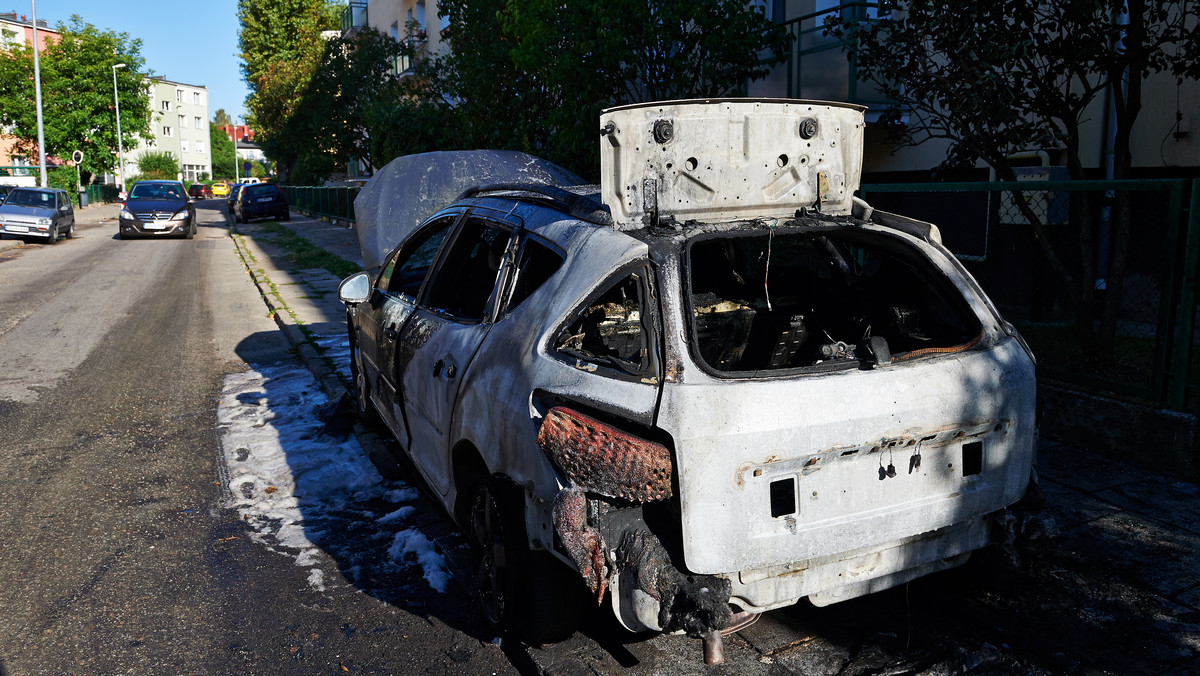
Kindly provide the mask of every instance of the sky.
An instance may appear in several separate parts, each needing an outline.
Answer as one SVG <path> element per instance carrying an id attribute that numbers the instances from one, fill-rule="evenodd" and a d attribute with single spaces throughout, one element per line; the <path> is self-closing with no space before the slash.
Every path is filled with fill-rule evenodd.
<path id="1" fill-rule="evenodd" d="M 202 2 L 173 2 L 169 0 L 35 0 L 38 20 L 44 20 L 52 27 L 76 14 L 99 29 L 126 33 L 143 41 L 141 52 L 148 72 L 176 82 L 207 87 L 209 92 L 209 120 L 220 107 L 233 118 L 245 115 L 244 101 L 249 92 L 240 70 L 240 59 L 236 56 L 238 25 L 236 0 L 209 0 Z M 0 0 L 0 11 L 15 11 L 20 15 L 31 16 L 31 0 Z"/>

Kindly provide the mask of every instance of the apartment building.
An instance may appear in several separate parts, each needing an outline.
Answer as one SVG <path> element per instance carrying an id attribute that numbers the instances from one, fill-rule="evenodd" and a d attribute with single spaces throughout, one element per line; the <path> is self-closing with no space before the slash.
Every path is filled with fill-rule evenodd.
<path id="1" fill-rule="evenodd" d="M 442 39 L 443 21 L 438 15 L 438 0 L 348 0 L 342 15 L 342 35 L 357 29 L 371 28 L 388 35 L 398 42 L 407 42 L 415 48 L 416 57 L 443 54 L 449 44 Z M 401 58 L 393 66 L 395 72 L 402 76 L 411 71 L 412 64 L 410 60 Z"/>
<path id="2" fill-rule="evenodd" d="M 209 138 L 208 92 L 206 86 L 185 84 L 168 80 L 161 76 L 146 76 L 145 81 L 149 94 L 152 113 L 151 139 L 141 141 L 136 148 L 125 153 L 130 175 L 137 174 L 136 166 L 138 159 L 147 152 L 168 152 L 180 162 L 179 180 L 196 181 L 212 177 L 212 159 Z"/>

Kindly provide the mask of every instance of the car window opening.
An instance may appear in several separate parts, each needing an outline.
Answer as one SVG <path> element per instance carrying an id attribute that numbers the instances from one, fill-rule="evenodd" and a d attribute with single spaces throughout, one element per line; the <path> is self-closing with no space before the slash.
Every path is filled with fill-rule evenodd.
<path id="1" fill-rule="evenodd" d="M 603 293 L 585 308 L 560 334 L 556 344 L 560 352 L 589 361 L 600 361 L 631 373 L 642 371 L 647 359 L 646 331 L 642 321 L 643 316 L 641 296 L 641 273 L 637 272 L 626 277 Z"/>
<path id="2" fill-rule="evenodd" d="M 823 365 L 852 366 L 868 363 L 882 364 L 911 355 L 972 346 L 982 331 L 978 319 L 961 303 L 950 302 L 954 295 L 937 281 L 937 273 L 914 252 L 902 253 L 899 246 L 844 231 L 827 234 L 770 230 L 694 241 L 689 251 L 693 335 L 702 361 L 713 370 L 724 372 L 766 371 Z"/>
<path id="3" fill-rule="evenodd" d="M 509 234 L 507 230 L 477 219 L 469 219 L 455 239 L 439 266 L 427 300 L 428 306 L 467 321 L 478 321 L 484 318 L 492 296 L 503 257 L 509 241 Z"/>

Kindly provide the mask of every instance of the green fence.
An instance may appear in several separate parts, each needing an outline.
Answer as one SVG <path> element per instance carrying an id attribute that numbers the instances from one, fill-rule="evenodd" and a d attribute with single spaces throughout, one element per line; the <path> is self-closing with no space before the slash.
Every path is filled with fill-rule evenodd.
<path id="1" fill-rule="evenodd" d="M 104 184 L 86 185 L 85 190 L 89 204 L 107 203 L 112 202 L 119 201 L 119 191 L 117 186 Z"/>
<path id="2" fill-rule="evenodd" d="M 1200 254 L 1200 180 L 1100 181 L 1021 181 L 1010 183 L 863 184 L 859 194 L 875 208 L 936 223 L 948 248 L 958 256 L 1009 320 L 1018 326 L 1037 355 L 1040 376 L 1151 402 L 1175 410 L 1200 411 L 1200 365 L 1193 363 L 1197 306 L 1197 264 Z"/>
<path id="3" fill-rule="evenodd" d="M 359 187 L 338 186 L 334 187 L 300 186 L 280 186 L 292 209 L 308 214 L 353 223 L 355 219 L 354 215 L 353 202 L 359 191 Z"/>

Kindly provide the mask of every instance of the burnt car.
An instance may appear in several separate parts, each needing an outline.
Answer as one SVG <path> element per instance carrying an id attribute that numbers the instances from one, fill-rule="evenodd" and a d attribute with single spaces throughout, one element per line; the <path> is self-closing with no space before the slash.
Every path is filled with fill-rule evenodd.
<path id="1" fill-rule="evenodd" d="M 855 197 L 862 157 L 863 108 L 805 101 L 728 101 L 642 104 L 605 111 L 601 119 L 601 186 L 587 186 L 557 167 L 517 152 L 436 153 L 399 158 L 380 171 L 354 202 L 367 271 L 344 279 L 338 294 L 347 307 L 352 370 L 360 409 L 382 420 L 447 510 L 478 547 L 480 593 L 488 619 L 533 642 L 563 638 L 586 604 L 606 603 L 629 631 L 680 631 L 706 639 L 706 656 L 718 656 L 722 632 L 805 598 L 819 606 L 853 598 L 965 563 L 971 552 L 992 543 L 1031 481 L 1036 438 L 1034 358 L 1028 347 L 941 240 L 936 226 L 876 210 Z"/>
<path id="2" fill-rule="evenodd" d="M 125 199 L 119 217 L 119 238 L 152 236 L 159 237 L 172 235 L 192 239 L 196 232 L 194 200 L 188 196 L 181 182 L 165 180 L 147 180 L 134 183 Z"/>
<path id="3" fill-rule="evenodd" d="M 27 240 L 55 244 L 61 234 L 70 239 L 74 237 L 75 217 L 73 206 L 69 196 L 65 190 L 54 188 L 15 187 L 10 190 L 0 205 L 0 233 L 18 235 Z"/>
<path id="4" fill-rule="evenodd" d="M 290 212 L 288 203 L 285 196 L 277 184 L 269 183 L 253 183 L 243 185 L 235 196 L 231 194 L 232 201 L 231 212 L 237 222 L 245 223 L 252 219 L 261 218 L 272 218 L 285 221 L 290 220 Z"/>

